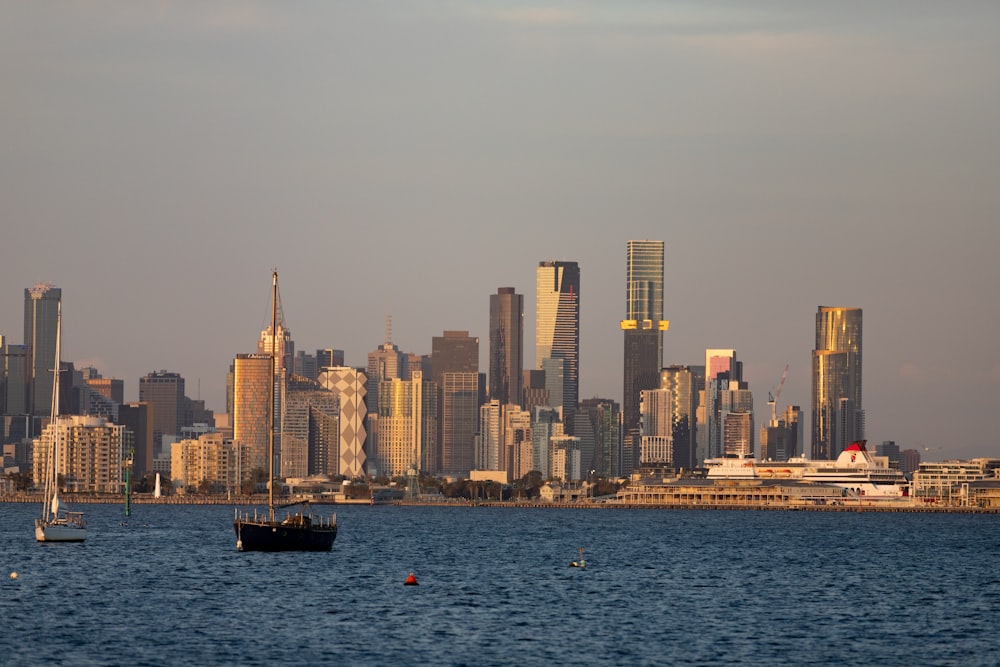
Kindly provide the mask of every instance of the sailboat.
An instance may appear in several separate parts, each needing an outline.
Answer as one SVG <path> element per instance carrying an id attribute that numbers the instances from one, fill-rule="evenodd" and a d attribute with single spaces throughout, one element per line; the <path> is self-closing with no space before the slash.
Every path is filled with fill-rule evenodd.
<path id="1" fill-rule="evenodd" d="M 272 312 L 271 335 L 271 388 L 268 418 L 269 428 L 268 467 L 268 513 L 263 515 L 236 512 L 233 527 L 237 540 L 236 545 L 238 551 L 330 551 L 337 534 L 337 522 L 335 514 L 328 518 L 308 513 L 308 502 L 294 503 L 288 506 L 300 506 L 299 511 L 288 515 L 279 521 L 275 517 L 274 490 L 274 432 L 275 378 L 277 374 L 276 347 L 277 332 L 278 274 L 274 271 L 272 277 Z"/>
<path id="2" fill-rule="evenodd" d="M 161 479 L 160 474 L 161 473 L 157 472 L 155 478 L 154 494 L 154 498 L 161 498 L 162 493 L 161 488 Z"/>
<path id="3" fill-rule="evenodd" d="M 59 457 L 60 453 L 59 396 L 59 389 L 61 342 L 61 301 L 57 306 L 57 318 L 55 354 L 55 364 L 53 384 L 51 427 L 53 432 L 51 440 L 52 444 L 51 455 L 46 458 L 48 465 L 45 471 L 45 482 L 41 517 L 35 520 L 35 530 L 36 540 L 40 542 L 83 542 L 87 535 L 86 521 L 82 512 L 72 512 L 61 506 L 58 495 Z"/>

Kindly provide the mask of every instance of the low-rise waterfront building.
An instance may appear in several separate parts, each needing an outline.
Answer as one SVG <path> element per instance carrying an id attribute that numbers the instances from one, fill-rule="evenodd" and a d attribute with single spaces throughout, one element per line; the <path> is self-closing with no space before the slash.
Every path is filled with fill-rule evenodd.
<path id="1" fill-rule="evenodd" d="M 967 506 L 976 507 L 986 509 L 1000 509 L 1000 479 L 991 479 L 982 481 L 969 483 L 967 489 Z"/>
<path id="2" fill-rule="evenodd" d="M 991 479 L 1000 479 L 1000 459 L 990 458 L 975 458 L 970 460 L 949 460 L 938 462 L 921 462 L 918 468 L 913 474 L 913 490 L 917 497 L 933 497 L 942 502 L 950 502 L 953 497 L 967 497 L 968 484 Z"/>
<path id="3" fill-rule="evenodd" d="M 647 478 L 633 481 L 619 491 L 614 503 L 630 505 L 671 506 L 728 506 L 737 505 L 760 506 L 789 506 L 811 504 L 836 504 L 849 502 L 845 497 L 844 489 L 827 485 L 786 480 L 729 480 L 722 482 L 693 478 L 655 479 Z"/>
<path id="4" fill-rule="evenodd" d="M 566 485 L 555 482 L 549 482 L 540 487 L 539 492 L 539 500 L 543 502 L 552 503 L 577 502 L 584 496 L 585 490 L 582 485 Z"/>

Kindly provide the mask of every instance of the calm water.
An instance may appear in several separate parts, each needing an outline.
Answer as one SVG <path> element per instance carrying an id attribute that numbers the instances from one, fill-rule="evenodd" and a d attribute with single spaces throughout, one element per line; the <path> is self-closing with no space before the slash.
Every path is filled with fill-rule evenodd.
<path id="1" fill-rule="evenodd" d="M 232 507 L 137 505 L 127 527 L 118 506 L 84 506 L 92 529 L 86 544 L 37 544 L 32 533 L 36 505 L 0 504 L 0 664 L 13 665 L 395 664 L 400 665 L 602 664 L 609 665 L 995 665 L 1000 663 L 1000 517 L 915 514 L 372 507 L 339 507 L 341 530 L 332 553 L 236 553 L 231 529 Z M 586 570 L 567 567 L 585 546 Z M 402 586 L 410 570 L 417 575 L 419 587 Z"/>

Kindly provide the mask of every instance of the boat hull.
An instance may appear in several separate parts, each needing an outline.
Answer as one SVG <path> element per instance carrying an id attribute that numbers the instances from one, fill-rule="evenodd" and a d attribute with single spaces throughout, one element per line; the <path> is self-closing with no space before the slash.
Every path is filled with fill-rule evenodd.
<path id="1" fill-rule="evenodd" d="M 237 549 L 241 551 L 263 551 L 267 552 L 290 551 L 331 551 L 337 532 L 337 525 L 307 526 L 261 520 L 244 520 L 236 519 L 233 524 L 237 540 Z"/>
<path id="2" fill-rule="evenodd" d="M 35 529 L 36 541 L 41 542 L 82 542 L 86 539 L 87 528 L 63 523 L 53 523 L 36 520 Z"/>

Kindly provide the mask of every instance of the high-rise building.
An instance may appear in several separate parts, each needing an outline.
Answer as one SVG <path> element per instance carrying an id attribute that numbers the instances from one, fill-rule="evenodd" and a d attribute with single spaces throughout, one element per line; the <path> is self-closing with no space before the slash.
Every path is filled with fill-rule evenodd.
<path id="1" fill-rule="evenodd" d="M 660 375 L 660 387 L 669 390 L 672 402 L 671 411 L 673 446 L 673 466 L 682 469 L 690 469 L 696 466 L 696 435 L 698 427 L 696 416 L 698 406 L 699 392 L 704 384 L 704 366 L 695 366 L 672 365 L 664 368 Z"/>
<path id="2" fill-rule="evenodd" d="M 257 353 L 261 355 L 269 355 L 274 354 L 275 358 L 276 372 L 286 376 L 291 373 L 294 366 L 294 343 L 291 337 L 291 333 L 285 324 L 279 302 L 277 313 L 277 321 L 275 327 L 277 331 L 277 337 L 272 336 L 272 325 L 270 324 L 261 332 L 257 347 Z"/>
<path id="3" fill-rule="evenodd" d="M 551 476 L 551 439 L 564 434 L 563 426 L 558 409 L 536 406 L 533 411 L 531 419 L 532 447 L 532 469 L 540 472 L 543 479 L 547 479 Z"/>
<path id="4" fill-rule="evenodd" d="M 900 469 L 902 463 L 901 448 L 893 441 L 884 441 L 876 447 L 876 456 L 884 456 L 888 459 L 890 467 Z"/>
<path id="5" fill-rule="evenodd" d="M 322 387 L 318 382 L 301 377 L 294 376 L 288 380 L 285 395 L 285 410 L 281 443 L 281 477 L 304 477 L 308 475 L 338 475 L 339 400 L 335 393 Z"/>
<path id="6" fill-rule="evenodd" d="M 476 439 L 474 466 L 476 470 L 506 471 L 508 481 L 521 478 L 533 469 L 531 414 L 523 410 L 516 404 L 501 405 L 499 401 L 493 400 L 485 403 L 480 407 L 480 431 Z"/>
<path id="7" fill-rule="evenodd" d="M 250 478 L 250 472 L 256 469 L 266 474 L 268 467 L 268 454 L 270 443 L 270 403 L 274 389 L 272 360 L 270 355 L 248 354 L 238 354 L 234 362 L 234 390 L 232 422 L 234 442 L 244 446 L 248 449 L 247 467 L 241 471 L 242 481 Z"/>
<path id="8" fill-rule="evenodd" d="M 190 425 L 190 420 L 185 413 L 185 379 L 177 373 L 162 370 L 149 373 L 139 380 L 139 401 L 150 405 L 153 428 L 154 445 L 157 454 L 161 451 L 163 436 L 180 434 L 180 427 Z"/>
<path id="9" fill-rule="evenodd" d="M 719 416 L 722 427 L 722 453 L 728 456 L 749 456 L 755 454 L 753 406 L 753 400 L 752 393 L 745 382 L 730 380 L 728 388 L 719 390 L 718 394 Z"/>
<path id="10" fill-rule="evenodd" d="M 118 423 L 118 413 L 119 407 L 124 401 L 124 383 L 121 379 L 104 378 L 93 366 L 71 371 L 71 391 L 70 404 L 73 409 L 65 411 L 75 414 L 98 416 L 106 417 L 110 421 Z"/>
<path id="11" fill-rule="evenodd" d="M 424 382 L 422 372 L 414 371 L 411 380 L 395 379 L 381 382 L 379 390 L 381 397 L 376 425 L 377 431 L 377 447 L 374 458 L 377 475 L 391 477 L 405 476 L 412 467 L 419 472 L 428 469 L 434 462 L 429 460 L 425 444 L 437 442 L 437 387 L 431 382 Z"/>
<path id="12" fill-rule="evenodd" d="M 582 468 L 579 438 L 565 434 L 551 437 L 550 444 L 551 477 L 560 479 L 566 482 L 578 481 L 584 478 L 585 474 Z"/>
<path id="13" fill-rule="evenodd" d="M 545 395 L 548 399 L 548 405 L 557 410 L 565 424 L 566 416 L 564 409 L 564 397 L 566 369 L 567 362 L 564 358 L 556 357 L 549 357 L 542 360 L 542 376 L 544 380 Z"/>
<path id="14" fill-rule="evenodd" d="M 497 400 L 492 400 L 480 406 L 480 431 L 475 440 L 476 445 L 472 466 L 477 470 L 487 470 L 496 471 L 506 469 L 502 464 L 504 444 L 503 438 L 504 434 L 503 411 L 504 406 Z"/>
<path id="15" fill-rule="evenodd" d="M 470 337 L 467 331 L 444 331 L 442 336 L 436 336 L 432 338 L 432 354 L 431 358 L 432 370 L 431 380 L 440 384 L 445 372 L 468 372 L 478 374 L 479 356 L 479 337 Z"/>
<path id="16" fill-rule="evenodd" d="M 172 444 L 170 460 L 171 464 L 171 476 L 175 490 L 182 487 L 188 493 L 196 493 L 206 486 L 217 493 L 225 489 L 239 488 L 240 484 L 239 450 L 232 441 L 227 441 L 221 433 L 213 432 L 193 438 L 187 438 Z"/>
<path id="17" fill-rule="evenodd" d="M 52 374 L 56 357 L 56 343 L 59 309 L 61 298 L 61 289 L 48 283 L 40 283 L 24 290 L 24 342 L 28 352 L 27 375 L 28 386 L 27 390 L 28 406 L 27 413 L 36 416 L 51 414 L 53 379 Z"/>
<path id="18" fill-rule="evenodd" d="M 133 472 L 136 478 L 140 479 L 153 471 L 153 462 L 155 454 L 152 420 L 150 418 L 150 412 L 149 405 L 145 403 L 125 403 L 118 407 L 118 423 L 129 429 L 133 435 Z"/>
<path id="19" fill-rule="evenodd" d="M 799 455 L 799 447 L 802 440 L 802 428 L 801 411 L 798 405 L 788 405 L 777 420 L 760 429 L 760 451 L 759 456 L 762 460 L 783 461 Z"/>
<path id="20" fill-rule="evenodd" d="M 564 428 L 571 435 L 579 396 L 580 320 L 580 270 L 577 262 L 559 261 L 544 261 L 539 263 L 536 276 L 536 337 L 535 368 L 545 369 L 544 360 L 549 359 L 563 359 L 563 389 L 560 405 L 553 403 L 551 407 L 562 407 Z"/>
<path id="21" fill-rule="evenodd" d="M 520 405 L 522 400 L 523 350 L 523 295 L 516 294 L 513 287 L 500 287 L 496 295 L 490 295 L 489 364 L 489 396 L 491 400 L 497 400 L 501 405 L 516 404 Z"/>
<path id="22" fill-rule="evenodd" d="M 43 472 L 51 467 L 55 444 L 59 447 L 57 472 L 62 481 L 62 488 L 72 492 L 93 493 L 122 493 L 124 489 L 123 463 L 133 446 L 133 433 L 124 426 L 110 423 L 102 417 L 86 416 L 70 416 L 59 418 L 47 426 L 41 436 L 35 440 L 33 451 L 33 471 L 35 485 L 43 484 Z"/>
<path id="23" fill-rule="evenodd" d="M 812 355 L 812 427 L 811 454 L 813 459 L 835 459 L 852 442 L 865 439 L 865 419 L 862 401 L 862 310 L 858 308 L 828 307 L 820 306 L 816 315 L 816 343 Z"/>
<path id="24" fill-rule="evenodd" d="M 8 379 L 6 358 L 8 345 L 5 336 L 0 333 L 0 415 L 7 415 L 7 381 Z"/>
<path id="25" fill-rule="evenodd" d="M 292 374 L 310 380 L 317 380 L 319 366 L 317 357 L 301 350 L 296 353 L 293 361 L 292 370 Z"/>
<path id="26" fill-rule="evenodd" d="M 89 386 L 102 395 L 118 404 L 124 403 L 124 381 L 120 379 L 102 377 L 101 374 L 92 368 L 83 368 L 80 372 L 83 381 Z"/>
<path id="27" fill-rule="evenodd" d="M 533 446 L 531 422 L 531 413 L 521 409 L 515 404 L 510 404 L 505 407 L 503 415 L 504 429 L 505 468 L 509 473 L 509 479 L 514 480 L 522 478 L 533 469 Z"/>
<path id="28" fill-rule="evenodd" d="M 432 364 L 432 355 L 429 354 L 405 353 L 405 364 L 406 372 L 403 379 L 412 379 L 412 372 L 419 371 L 425 379 L 431 377 L 433 369 Z"/>
<path id="29" fill-rule="evenodd" d="M 345 355 L 344 350 L 330 348 L 316 349 L 316 361 L 318 369 L 329 367 L 345 367 Z"/>
<path id="30" fill-rule="evenodd" d="M 593 469 L 596 475 L 602 477 L 615 477 L 621 475 L 621 417 L 619 404 L 611 399 L 591 398 L 580 402 L 581 411 L 589 417 L 591 427 L 590 431 L 593 435 L 593 455 L 588 470 Z"/>
<path id="31" fill-rule="evenodd" d="M 588 478 L 597 472 L 594 464 L 596 448 L 596 435 L 593 422 L 587 408 L 581 402 L 575 415 L 573 428 L 574 434 L 579 444 L 580 462 L 583 477 Z"/>
<path id="32" fill-rule="evenodd" d="M 475 436 L 479 429 L 479 337 L 470 337 L 467 331 L 444 331 L 442 336 L 433 337 L 431 361 L 432 371 L 431 379 L 439 389 L 439 417 L 440 443 L 436 450 L 430 449 L 435 443 L 428 443 L 428 455 L 440 465 L 440 472 L 450 475 L 467 475 L 472 468 L 475 448 Z M 429 473 L 438 471 L 430 468 Z"/>
<path id="33" fill-rule="evenodd" d="M 633 439 L 638 437 L 640 416 L 640 395 L 642 391 L 660 388 L 660 372 L 662 365 L 663 332 L 667 330 L 669 324 L 663 317 L 664 241 L 632 240 L 627 242 L 626 273 L 626 318 L 619 323 L 624 334 L 623 395 L 622 407 L 624 435 Z"/>
<path id="34" fill-rule="evenodd" d="M 321 368 L 318 379 L 321 386 L 333 392 L 339 398 L 339 457 L 337 473 L 350 479 L 366 475 L 368 452 L 367 437 L 368 427 L 367 422 L 368 410 L 366 401 L 367 393 L 367 377 L 363 370 L 341 366 Z"/>
<path id="35" fill-rule="evenodd" d="M 396 345 L 391 342 L 391 319 L 387 318 L 385 342 L 374 351 L 368 354 L 367 373 L 367 406 L 369 411 L 374 414 L 379 414 L 379 389 L 382 382 L 397 379 L 411 379 L 408 370 L 408 355 L 404 354 Z"/>
<path id="36" fill-rule="evenodd" d="M 730 412 L 725 415 L 724 427 L 725 451 L 727 456 L 753 456 L 753 412 L 742 410 L 735 412 Z"/>
<path id="37" fill-rule="evenodd" d="M 473 372 L 447 372 L 442 375 L 439 398 L 440 414 L 439 426 L 440 438 L 440 448 L 429 447 L 425 458 L 429 466 L 427 470 L 432 472 L 437 471 L 449 475 L 467 475 L 472 468 L 476 434 L 479 430 L 480 374 Z"/>
<path id="38" fill-rule="evenodd" d="M 661 468 L 673 465 L 673 421 L 672 417 L 673 399 L 669 389 L 642 390 L 640 397 L 640 466 L 646 468 Z"/>
<path id="39" fill-rule="evenodd" d="M 28 397 L 27 399 L 29 350 L 28 345 L 15 345 L 4 343 L 0 347 L 3 383 L 3 392 L 0 400 L 3 404 L 3 415 L 28 415 Z"/>
<path id="40" fill-rule="evenodd" d="M 747 394 L 732 395 L 728 392 L 750 391 L 742 378 L 742 363 L 737 360 L 735 351 L 731 349 L 706 349 L 704 389 L 699 391 L 699 404 L 696 417 L 697 423 L 696 439 L 697 445 L 696 464 L 701 466 L 706 458 L 714 458 L 722 456 L 725 452 L 725 416 L 730 412 L 746 409 Z"/>
<path id="41" fill-rule="evenodd" d="M 522 374 L 522 400 L 521 405 L 523 409 L 533 414 L 535 407 L 546 407 L 550 406 L 550 401 L 549 394 L 546 388 L 545 370 L 525 369 Z"/>

